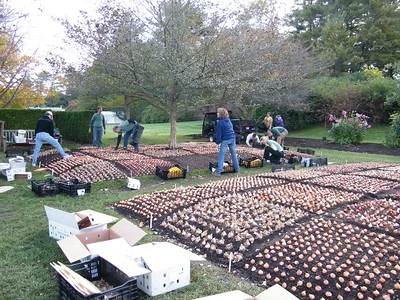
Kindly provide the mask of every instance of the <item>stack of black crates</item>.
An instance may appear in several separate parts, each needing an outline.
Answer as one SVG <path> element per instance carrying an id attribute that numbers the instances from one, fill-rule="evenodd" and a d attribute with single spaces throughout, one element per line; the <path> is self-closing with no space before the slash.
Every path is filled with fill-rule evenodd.
<path id="1" fill-rule="evenodd" d="M 60 193 L 66 194 L 73 197 L 83 195 L 87 193 L 90 193 L 91 189 L 91 183 L 81 182 L 77 179 L 75 179 L 64 181 L 57 181 L 51 178 L 45 180 L 32 180 L 31 183 L 32 190 L 37 196 L 41 197 L 50 196 L 54 196 Z"/>

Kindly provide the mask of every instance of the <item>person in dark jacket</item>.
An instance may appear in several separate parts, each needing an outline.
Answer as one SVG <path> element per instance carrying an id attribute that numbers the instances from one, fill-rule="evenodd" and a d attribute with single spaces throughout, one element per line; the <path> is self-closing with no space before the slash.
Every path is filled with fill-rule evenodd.
<path id="1" fill-rule="evenodd" d="M 54 131 L 53 115 L 51 111 L 47 111 L 44 117 L 40 118 L 37 123 L 35 130 L 35 146 L 34 153 L 32 159 L 32 166 L 36 166 L 37 164 L 38 155 L 40 151 L 43 144 L 47 143 L 55 147 L 61 156 L 66 159 L 70 157 L 70 155 L 66 154 L 62 147 L 57 140 L 53 137 Z"/>
<path id="2" fill-rule="evenodd" d="M 236 153 L 236 135 L 233 129 L 232 121 L 229 119 L 229 115 L 228 111 L 224 108 L 218 108 L 217 113 L 218 120 L 217 124 L 216 133 L 216 144 L 220 145 L 218 157 L 218 166 L 217 170 L 213 172 L 213 176 L 220 176 L 223 171 L 226 148 L 229 147 L 230 152 L 235 171 L 235 172 L 239 173 L 240 169 Z"/>
<path id="3" fill-rule="evenodd" d="M 282 117 L 280 116 L 282 115 L 277 115 L 275 118 L 275 126 L 278 127 L 284 127 L 284 121 Z"/>

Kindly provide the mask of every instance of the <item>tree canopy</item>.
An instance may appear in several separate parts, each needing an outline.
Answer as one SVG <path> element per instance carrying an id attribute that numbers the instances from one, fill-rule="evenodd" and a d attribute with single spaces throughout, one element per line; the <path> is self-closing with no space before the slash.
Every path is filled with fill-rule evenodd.
<path id="1" fill-rule="evenodd" d="M 303 42 L 308 47 L 314 49 L 319 53 L 324 55 L 325 60 L 335 73 L 360 71 L 367 66 L 377 67 L 382 70 L 386 67 L 389 76 L 393 75 L 392 63 L 400 60 L 400 6 L 399 1 L 387 0 L 352 0 L 348 1 L 324 0 L 305 0 L 300 8 L 293 11 L 290 17 L 290 25 L 294 27 L 293 36 Z"/>

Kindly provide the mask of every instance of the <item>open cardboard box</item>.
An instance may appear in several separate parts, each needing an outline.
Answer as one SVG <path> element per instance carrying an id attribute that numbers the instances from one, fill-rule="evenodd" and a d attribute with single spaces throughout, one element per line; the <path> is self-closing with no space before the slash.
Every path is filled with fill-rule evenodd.
<path id="1" fill-rule="evenodd" d="M 110 252 L 111 247 L 105 247 L 98 243 L 88 245 L 92 253 L 95 253 L 108 261 L 123 272 L 130 277 L 136 277 L 137 281 L 137 287 L 150 296 L 157 296 L 186 286 L 190 284 L 190 261 L 204 261 L 204 258 L 180 247 L 167 242 L 156 242 L 130 247 L 119 244 L 118 248 L 112 248 L 115 250 Z"/>
<path id="2" fill-rule="evenodd" d="M 99 254 L 96 252 L 107 253 L 115 253 L 117 257 L 121 255 L 135 244 L 147 234 L 137 226 L 125 219 L 122 219 L 114 225 L 112 227 L 99 230 L 75 234 L 58 241 L 58 245 L 71 263 L 80 260 L 85 260 Z"/>
<path id="3" fill-rule="evenodd" d="M 57 240 L 59 240 L 75 234 L 100 230 L 106 229 L 108 224 L 117 221 L 118 219 L 112 216 L 91 210 L 85 210 L 78 212 L 71 213 L 57 209 L 48 206 L 44 206 L 46 214 L 48 219 L 49 229 L 49 236 Z"/>
<path id="4" fill-rule="evenodd" d="M 276 284 L 266 290 L 255 297 L 253 297 L 241 291 L 237 290 L 229 292 L 214 295 L 200 298 L 195 299 L 197 300 L 227 300 L 225 299 L 234 300 L 300 300 L 288 291 L 279 285 Z"/>

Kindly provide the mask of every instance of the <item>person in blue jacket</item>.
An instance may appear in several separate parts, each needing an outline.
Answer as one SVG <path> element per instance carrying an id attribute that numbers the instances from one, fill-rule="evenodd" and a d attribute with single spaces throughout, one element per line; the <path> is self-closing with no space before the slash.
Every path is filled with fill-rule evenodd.
<path id="1" fill-rule="evenodd" d="M 230 152 L 232 159 L 233 165 L 236 173 L 240 172 L 239 164 L 236 153 L 236 137 L 231 120 L 230 120 L 228 111 L 224 108 L 218 108 L 217 112 L 217 116 L 218 120 L 216 130 L 216 144 L 220 145 L 218 157 L 218 165 L 217 169 L 213 173 L 214 176 L 220 176 L 223 170 L 225 155 L 227 147 L 229 147 Z"/>

